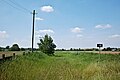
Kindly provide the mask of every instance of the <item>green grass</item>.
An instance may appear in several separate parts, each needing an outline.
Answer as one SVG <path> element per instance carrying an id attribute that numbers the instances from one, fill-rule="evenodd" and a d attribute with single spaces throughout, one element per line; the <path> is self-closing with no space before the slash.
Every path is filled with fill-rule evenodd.
<path id="1" fill-rule="evenodd" d="M 78 53 L 62 52 L 57 52 L 56 51 L 55 56 L 48 56 L 42 53 L 40 53 L 36 52 L 28 55 L 23 56 L 19 56 L 15 59 L 11 61 L 7 61 L 3 63 L 0 63 L 0 80 L 120 80 L 120 55 L 118 54 L 114 55 L 110 54 L 103 54 L 87 53 L 82 53 L 76 54 Z"/>

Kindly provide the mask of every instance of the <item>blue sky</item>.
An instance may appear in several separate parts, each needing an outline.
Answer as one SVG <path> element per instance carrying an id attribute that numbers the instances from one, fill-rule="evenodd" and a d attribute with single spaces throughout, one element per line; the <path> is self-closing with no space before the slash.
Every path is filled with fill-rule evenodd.
<path id="1" fill-rule="evenodd" d="M 4 47 L 8 45 L 10 46 L 15 43 L 19 44 L 20 47 L 31 47 L 31 41 L 32 21 L 32 15 L 33 14 L 29 13 L 36 9 L 37 16 L 36 14 L 35 31 L 35 43 L 34 47 L 38 47 L 37 44 L 39 42 L 39 38 L 40 36 L 44 36 L 46 33 L 52 36 L 57 47 L 58 48 L 96 48 L 96 44 L 99 43 L 103 43 L 105 48 L 106 47 L 120 47 L 120 0 L 0 0 L 0 46 Z"/>

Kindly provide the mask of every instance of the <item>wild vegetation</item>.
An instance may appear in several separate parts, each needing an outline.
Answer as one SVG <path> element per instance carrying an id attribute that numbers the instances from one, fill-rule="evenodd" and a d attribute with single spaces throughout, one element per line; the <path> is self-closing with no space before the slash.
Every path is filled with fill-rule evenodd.
<path id="1" fill-rule="evenodd" d="M 41 51 L 46 54 L 51 55 L 53 55 L 55 50 L 56 46 L 53 42 L 53 38 L 52 40 L 51 36 L 48 36 L 47 33 L 43 39 L 40 39 L 40 43 L 38 43 L 38 44 L 40 51 Z"/>
<path id="2" fill-rule="evenodd" d="M 16 58 L 15 55 L 13 59 L 11 56 L 12 60 L 5 59 L 3 58 L 0 62 L 0 80 L 119 80 L 120 78 L 120 54 L 101 54 L 89 52 L 87 52 L 86 53 L 84 49 L 83 52 L 78 52 L 82 49 L 71 49 L 67 51 L 65 50 L 59 50 L 55 52 L 56 45 L 53 43 L 53 39 L 50 36 L 46 35 L 45 36 L 43 39 L 40 39 L 40 43 L 38 43 L 38 45 L 40 50 L 41 51 L 27 54 L 24 51 L 24 55 L 16 55 Z M 21 47 L 21 50 L 17 44 L 15 44 L 11 47 L 7 46 L 6 49 L 8 50 L 15 51 L 25 50 L 24 48 L 22 49 Z M 97 49 L 93 48 L 94 51 L 98 51 Z M 92 49 L 87 49 L 86 51 L 90 51 Z M 110 49 L 111 48 L 107 49 L 110 50 Z M 10 51 L 6 51 L 8 52 Z"/>
<path id="3" fill-rule="evenodd" d="M 120 78 L 120 55 L 118 54 L 112 55 L 114 54 L 104 54 L 86 53 L 79 53 L 73 52 L 75 53 L 67 52 L 57 51 L 54 56 L 49 56 L 41 52 L 37 52 L 22 56 L 19 56 L 15 59 L 11 61 L 6 61 L 2 63 L 0 63 L 0 80 L 119 80 Z"/>

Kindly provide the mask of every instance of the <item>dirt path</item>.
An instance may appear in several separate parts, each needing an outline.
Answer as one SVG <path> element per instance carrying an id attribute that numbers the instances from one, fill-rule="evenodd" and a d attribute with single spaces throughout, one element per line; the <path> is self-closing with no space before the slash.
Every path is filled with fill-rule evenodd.
<path id="1" fill-rule="evenodd" d="M 8 51 L 4 52 L 0 52 L 0 59 L 2 59 L 2 54 L 5 54 L 5 56 L 13 56 L 13 52 L 14 53 L 17 55 L 19 55 L 23 53 L 22 51 Z"/>

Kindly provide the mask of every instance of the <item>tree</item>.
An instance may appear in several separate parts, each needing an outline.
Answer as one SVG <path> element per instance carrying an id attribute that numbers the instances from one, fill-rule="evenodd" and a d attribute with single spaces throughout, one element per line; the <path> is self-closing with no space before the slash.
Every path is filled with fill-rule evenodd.
<path id="1" fill-rule="evenodd" d="M 70 47 L 70 51 L 73 51 L 72 47 L 71 49 Z"/>
<path id="2" fill-rule="evenodd" d="M 22 48 L 19 50 L 24 51 L 25 51 L 25 48 Z"/>
<path id="3" fill-rule="evenodd" d="M 0 47 L 0 51 L 2 51 L 2 49 L 4 48 Z"/>
<path id="4" fill-rule="evenodd" d="M 13 51 L 20 51 L 20 49 L 18 45 L 19 44 L 13 44 L 13 45 L 10 50 Z"/>
<path id="5" fill-rule="evenodd" d="M 10 47 L 11 46 L 6 46 L 6 49 L 9 49 Z"/>
<path id="6" fill-rule="evenodd" d="M 40 43 L 38 43 L 39 49 L 44 53 L 48 55 L 53 55 L 55 50 L 54 48 L 56 48 L 56 45 L 53 43 L 53 39 L 49 36 L 46 34 L 43 39 L 40 39 Z"/>
<path id="7" fill-rule="evenodd" d="M 5 51 L 5 48 L 4 47 L 0 47 L 0 51 Z"/>

